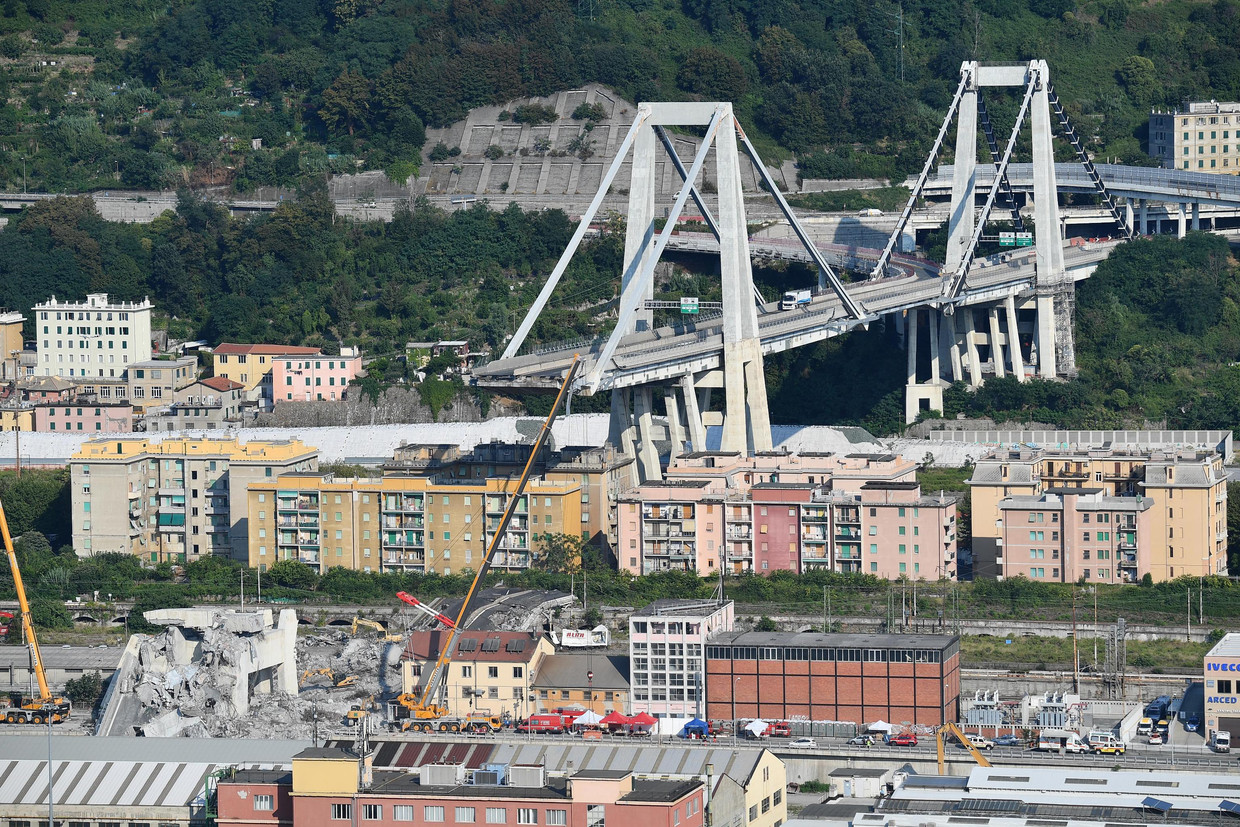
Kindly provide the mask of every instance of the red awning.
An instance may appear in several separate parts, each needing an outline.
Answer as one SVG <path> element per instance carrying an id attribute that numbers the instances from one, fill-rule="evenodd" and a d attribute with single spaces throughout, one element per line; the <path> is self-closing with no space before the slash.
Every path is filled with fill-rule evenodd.
<path id="1" fill-rule="evenodd" d="M 645 712 L 641 712 L 629 720 L 629 723 L 634 725 L 649 726 L 657 725 L 657 719 Z"/>
<path id="2" fill-rule="evenodd" d="M 599 723 L 603 725 L 626 725 L 632 722 L 629 718 L 615 711 L 612 711 L 602 718 Z"/>

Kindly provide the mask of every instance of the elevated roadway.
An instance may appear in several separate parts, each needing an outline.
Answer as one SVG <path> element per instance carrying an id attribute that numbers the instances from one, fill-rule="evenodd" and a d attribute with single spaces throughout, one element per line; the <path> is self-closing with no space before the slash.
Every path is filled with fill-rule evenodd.
<path id="1" fill-rule="evenodd" d="M 780 311 L 776 301 L 761 305 L 758 320 L 762 353 L 775 353 L 834 337 L 890 313 L 939 303 L 944 285 L 935 266 L 921 259 L 899 257 L 894 260 L 902 272 L 900 276 L 848 285 L 848 294 L 863 305 L 867 313 L 861 320 L 845 316 L 839 298 L 830 292 L 819 292 L 809 304 L 790 311 Z M 702 319 L 682 327 L 664 327 L 625 336 L 618 347 L 610 370 L 605 371 L 600 391 L 658 383 L 722 367 L 723 342 L 722 321 L 717 317 Z M 586 375 L 606 343 L 601 339 L 549 346 L 473 369 L 480 387 L 551 389 L 557 387 L 576 353 L 586 362 L 581 373 Z M 971 271 L 962 304 L 966 305 L 991 301 L 1033 290 L 1036 277 L 1031 248 L 1004 256 L 979 259 Z M 1107 242 L 1064 248 L 1068 278 L 1075 282 L 1087 278 L 1119 242 Z M 841 254 L 861 257 L 862 251 L 845 249 Z M 680 243 L 706 246 L 706 242 L 686 240 Z M 754 255 L 762 255 L 763 246 L 752 247 Z"/>
<path id="2" fill-rule="evenodd" d="M 1096 168 L 1111 194 L 1130 198 L 1183 203 L 1210 203 L 1232 205 L 1240 204 L 1240 176 L 1099 163 Z M 1095 185 L 1080 163 L 1055 163 L 1055 177 L 1058 190 L 1092 194 L 1096 192 Z M 942 164 L 929 178 L 923 190 L 923 195 L 947 197 L 951 194 L 954 165 Z M 1007 177 L 1014 190 L 1031 190 L 1033 186 L 1033 165 L 1029 163 L 1011 163 L 1007 169 Z M 995 178 L 993 166 L 979 165 L 976 171 L 978 189 L 989 189 Z"/>

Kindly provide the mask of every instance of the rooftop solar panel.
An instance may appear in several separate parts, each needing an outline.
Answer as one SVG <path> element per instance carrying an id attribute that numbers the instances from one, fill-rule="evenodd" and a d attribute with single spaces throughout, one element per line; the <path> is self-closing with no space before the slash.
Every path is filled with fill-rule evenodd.
<path id="1" fill-rule="evenodd" d="M 1142 807 L 1155 810 L 1161 813 L 1165 813 L 1171 810 L 1173 805 L 1169 802 L 1150 796 L 1142 800 Z"/>
<path id="2" fill-rule="evenodd" d="M 499 652 L 500 639 L 496 637 L 494 638 L 488 638 L 483 641 L 482 646 L 482 652 Z"/>
<path id="3" fill-rule="evenodd" d="M 1240 815 L 1240 803 L 1229 800 L 1224 800 L 1219 803 L 1219 808 L 1224 811 L 1236 815 Z"/>

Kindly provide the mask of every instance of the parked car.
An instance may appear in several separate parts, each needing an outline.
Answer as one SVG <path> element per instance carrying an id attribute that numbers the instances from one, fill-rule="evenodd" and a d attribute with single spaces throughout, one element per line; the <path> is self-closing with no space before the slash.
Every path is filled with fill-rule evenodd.
<path id="1" fill-rule="evenodd" d="M 890 746 L 901 746 L 916 747 L 918 742 L 916 737 L 913 733 L 903 732 L 905 733 L 889 734 L 885 740 L 886 744 Z"/>
<path id="2" fill-rule="evenodd" d="M 794 748 L 813 749 L 817 749 L 818 747 L 816 740 L 806 737 L 800 737 L 794 739 L 789 742 L 789 747 Z"/>
<path id="3" fill-rule="evenodd" d="M 1184 729 L 1189 732 L 1195 732 L 1199 731 L 1200 725 L 1200 717 L 1197 715 L 1192 715 L 1184 722 Z"/>
<path id="4" fill-rule="evenodd" d="M 1143 717 L 1139 721 L 1136 732 L 1139 735 L 1149 735 L 1153 728 L 1153 720 L 1147 717 Z"/>
<path id="5" fill-rule="evenodd" d="M 1166 737 L 1169 731 L 1169 719 L 1162 719 L 1157 722 L 1155 729 Z"/>
<path id="6" fill-rule="evenodd" d="M 1023 746 L 1024 742 L 1020 737 L 1014 734 L 1004 734 L 996 737 L 993 741 L 994 745 L 998 747 Z"/>
<path id="7" fill-rule="evenodd" d="M 1148 743 L 1151 745 L 1162 745 L 1164 742 L 1164 738 L 1161 732 L 1155 731 L 1148 736 Z"/>
<path id="8" fill-rule="evenodd" d="M 862 746 L 867 747 L 872 746 L 875 742 L 874 736 L 867 734 L 862 734 L 853 737 L 847 741 L 847 746 Z"/>
<path id="9" fill-rule="evenodd" d="M 967 735 L 969 743 L 975 748 L 982 750 L 989 750 L 994 748 L 995 742 L 979 734 L 971 733 Z"/>

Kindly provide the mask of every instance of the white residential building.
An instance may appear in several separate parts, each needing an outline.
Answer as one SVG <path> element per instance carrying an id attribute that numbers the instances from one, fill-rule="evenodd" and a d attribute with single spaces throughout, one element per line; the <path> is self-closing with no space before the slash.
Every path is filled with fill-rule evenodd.
<path id="1" fill-rule="evenodd" d="M 645 712 L 657 718 L 701 717 L 705 714 L 704 677 L 706 640 L 713 634 L 732 631 L 734 623 L 734 603 L 696 600 L 660 599 L 631 615 L 629 623 L 631 713 Z"/>
<path id="2" fill-rule="evenodd" d="M 122 378 L 131 363 L 149 361 L 152 356 L 150 315 L 153 306 L 147 298 L 140 303 L 121 302 L 111 303 L 106 293 L 89 294 L 85 302 L 63 302 L 53 296 L 46 302 L 33 307 L 36 323 L 38 360 L 37 375 L 71 378 Z"/>

